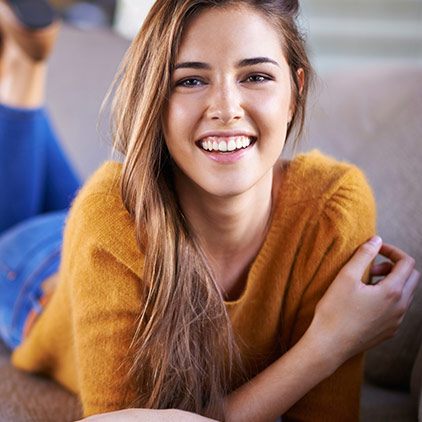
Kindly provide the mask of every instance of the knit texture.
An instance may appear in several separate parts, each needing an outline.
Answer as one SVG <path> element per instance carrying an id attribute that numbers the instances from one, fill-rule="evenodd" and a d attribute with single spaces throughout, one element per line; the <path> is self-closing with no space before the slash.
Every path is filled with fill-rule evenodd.
<path id="1" fill-rule="evenodd" d="M 121 164 L 107 161 L 85 185 L 74 202 L 65 230 L 62 263 L 60 269 L 60 283 L 49 304 L 22 345 L 12 355 L 13 364 L 24 370 L 47 374 L 81 397 L 85 416 L 128 407 L 134 398 L 134 390 L 126 376 L 131 360 L 129 348 L 141 308 L 141 283 L 143 267 L 143 256 L 136 244 L 134 223 L 122 203 L 119 188 Z M 249 272 L 245 288 L 238 300 L 226 303 L 249 377 L 253 377 L 295 344 L 303 334 L 311 322 L 316 304 L 337 274 L 359 245 L 375 233 L 375 206 L 372 193 L 363 174 L 355 166 L 335 161 L 315 151 L 299 156 L 284 166 L 284 173 L 267 237 Z M 283 416 L 283 421 L 358 421 L 360 387 L 362 376 L 362 355 L 347 362 L 332 375 L 312 390 Z"/>

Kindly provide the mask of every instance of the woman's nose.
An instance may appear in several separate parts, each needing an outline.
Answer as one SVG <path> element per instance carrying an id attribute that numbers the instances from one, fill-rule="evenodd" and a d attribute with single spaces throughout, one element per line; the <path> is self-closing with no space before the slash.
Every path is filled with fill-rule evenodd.
<path id="1" fill-rule="evenodd" d="M 208 108 L 207 109 L 207 118 L 213 120 L 218 120 L 225 124 L 241 119 L 244 115 L 240 93 L 236 86 L 225 84 L 225 86 L 215 86 L 213 90 L 210 92 Z"/>

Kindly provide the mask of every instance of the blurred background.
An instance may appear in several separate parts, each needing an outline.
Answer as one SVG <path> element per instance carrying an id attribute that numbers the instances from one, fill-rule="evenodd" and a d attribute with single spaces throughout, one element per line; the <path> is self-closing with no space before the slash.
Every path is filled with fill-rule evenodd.
<path id="1" fill-rule="evenodd" d="M 330 70 L 339 66 L 346 66 L 364 62 L 378 64 L 385 64 L 397 62 L 422 63 L 422 0 L 417 0 L 302 0 L 303 16 L 303 26 L 308 35 L 309 46 L 317 69 L 321 71 Z"/>

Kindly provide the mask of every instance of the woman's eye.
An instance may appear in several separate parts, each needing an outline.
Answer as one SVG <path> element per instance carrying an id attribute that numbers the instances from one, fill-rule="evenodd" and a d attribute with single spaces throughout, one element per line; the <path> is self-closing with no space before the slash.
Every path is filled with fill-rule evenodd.
<path id="1" fill-rule="evenodd" d="M 247 77 L 245 81 L 248 82 L 257 83 L 261 83 L 272 80 L 271 79 L 271 78 L 267 76 L 259 74 L 255 74 Z"/>
<path id="2" fill-rule="evenodd" d="M 200 80 L 196 78 L 187 78 L 189 79 L 185 79 L 176 83 L 176 86 L 178 86 L 190 88 L 195 87 L 202 86 L 203 82 Z"/>

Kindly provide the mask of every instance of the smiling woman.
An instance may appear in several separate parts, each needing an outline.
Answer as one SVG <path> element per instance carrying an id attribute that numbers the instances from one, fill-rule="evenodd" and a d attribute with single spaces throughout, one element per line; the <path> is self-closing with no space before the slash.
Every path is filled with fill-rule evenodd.
<path id="1" fill-rule="evenodd" d="M 21 369 L 47 374 L 81 397 L 85 416 L 135 407 L 129 410 L 93 418 L 117 420 L 184 420 L 271 421 L 283 414 L 283 420 L 353 421 L 358 419 L 362 352 L 393 334 L 410 302 L 419 277 L 412 259 L 395 247 L 383 244 L 375 233 L 375 206 L 372 193 L 362 173 L 353 165 L 337 162 L 316 152 L 301 155 L 290 161 L 280 159 L 286 142 L 301 134 L 312 71 L 295 21 L 299 6 L 294 0 L 157 0 L 126 56 L 118 76 L 113 107 L 114 146 L 124 155 L 123 163 L 106 162 L 80 191 L 67 218 L 57 286 L 51 296 L 39 298 L 48 304 L 25 335 L 15 328 L 13 363 Z M 378 251 L 395 264 L 369 267 Z M 385 278 L 377 286 L 365 285 L 371 273 Z M 14 235 L 13 229 L 0 243 L 0 257 Z M 22 323 L 33 310 L 25 308 L 19 315 Z M 8 324 L 0 325 L 6 339 Z"/>

